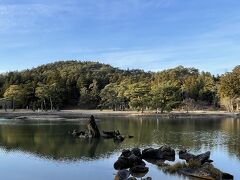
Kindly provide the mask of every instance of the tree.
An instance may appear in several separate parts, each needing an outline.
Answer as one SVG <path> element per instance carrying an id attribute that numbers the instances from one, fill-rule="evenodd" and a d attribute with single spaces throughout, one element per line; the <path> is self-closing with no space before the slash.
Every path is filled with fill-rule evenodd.
<path id="1" fill-rule="evenodd" d="M 9 88 L 8 87 L 4 94 L 4 98 L 9 99 L 13 102 L 12 103 L 13 111 L 15 111 L 15 102 L 18 102 L 19 104 L 23 101 L 24 97 L 23 89 L 22 86 L 18 85 L 10 85 Z"/>
<path id="2" fill-rule="evenodd" d="M 145 109 L 149 106 L 151 98 L 150 95 L 150 84 L 146 82 L 138 82 L 140 83 L 136 83 L 129 85 L 129 87 L 127 91 L 126 89 L 125 96 L 129 99 L 129 103 L 130 107 L 138 109 L 143 113 L 144 109 Z"/>
<path id="3" fill-rule="evenodd" d="M 116 110 L 118 105 L 119 105 L 119 101 L 118 96 L 116 89 L 117 89 L 117 84 L 115 83 L 111 83 L 109 84 L 103 89 L 101 91 L 100 95 L 103 107 L 104 106 L 108 106 L 112 108 L 114 110 Z"/>
<path id="4" fill-rule="evenodd" d="M 168 83 L 163 83 L 161 84 L 153 85 L 151 90 L 152 98 L 152 107 L 156 109 L 160 108 L 162 113 L 165 111 L 170 111 L 174 108 L 178 106 L 180 103 L 180 92 L 179 88 L 175 85 Z"/>
<path id="5" fill-rule="evenodd" d="M 41 110 L 45 110 L 43 109 L 47 110 L 46 100 L 48 97 L 48 92 L 49 94 L 48 90 L 48 86 L 44 84 L 41 84 L 39 83 L 36 89 L 36 97 L 39 98 L 41 105 Z"/>
<path id="6" fill-rule="evenodd" d="M 217 88 L 216 83 L 214 78 L 210 73 L 206 72 L 202 72 L 199 76 L 198 78 L 199 86 L 199 99 L 203 101 L 208 102 L 210 104 L 215 104 L 213 105 L 217 106 L 217 100 L 218 102 L 217 93 Z"/>
<path id="7" fill-rule="evenodd" d="M 61 103 L 61 94 L 65 91 L 56 83 L 54 83 L 50 85 L 43 84 L 39 83 L 36 89 L 36 97 L 38 97 L 40 101 L 41 105 L 41 109 L 43 110 L 43 109 L 47 110 L 48 108 L 47 103 L 48 101 L 50 105 L 50 109 L 52 112 L 55 106 L 58 110 Z"/>
<path id="8" fill-rule="evenodd" d="M 228 111 L 232 112 L 236 110 L 238 111 L 240 106 L 239 104 L 240 102 L 240 66 L 238 66 L 234 68 L 232 72 L 225 73 L 225 74 L 220 77 L 220 80 L 218 92 L 221 99 L 221 101 Z"/>
<path id="9" fill-rule="evenodd" d="M 181 87 L 182 93 L 183 93 L 183 97 L 188 99 L 189 98 L 196 100 L 199 98 L 199 93 L 200 85 L 198 80 L 198 76 L 189 76 L 185 78 L 183 83 Z"/>

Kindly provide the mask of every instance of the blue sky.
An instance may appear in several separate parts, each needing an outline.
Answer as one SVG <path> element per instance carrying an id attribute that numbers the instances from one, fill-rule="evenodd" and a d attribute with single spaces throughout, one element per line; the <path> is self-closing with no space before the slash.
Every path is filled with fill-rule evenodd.
<path id="1" fill-rule="evenodd" d="M 124 69 L 129 68 L 138 68 L 146 70 L 156 71 L 181 65 L 188 67 L 195 67 L 201 70 L 209 71 L 215 74 L 220 74 L 230 70 L 235 66 L 240 64 L 240 0 L 62 0 L 0 0 L 0 72 L 15 70 L 20 70 L 59 60 L 90 60 L 97 61 L 113 65 Z"/>

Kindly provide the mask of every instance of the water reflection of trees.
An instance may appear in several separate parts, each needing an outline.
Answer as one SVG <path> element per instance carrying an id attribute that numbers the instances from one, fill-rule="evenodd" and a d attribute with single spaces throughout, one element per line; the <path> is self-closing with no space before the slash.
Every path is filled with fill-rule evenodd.
<path id="1" fill-rule="evenodd" d="M 131 139 L 127 139 L 121 144 L 114 143 L 112 139 L 75 139 L 67 135 L 67 131 L 71 129 L 78 128 L 85 129 L 84 125 L 69 124 L 61 125 L 17 125 L 0 125 L 0 142 L 1 148 L 8 150 L 20 150 L 26 152 L 32 153 L 49 158 L 57 160 L 78 160 L 83 158 L 92 159 L 104 157 L 122 148 L 129 147 L 139 147 L 148 146 L 154 144 L 156 145 L 169 144 L 176 148 L 180 148 L 182 146 L 195 150 L 199 150 L 202 148 L 213 149 L 218 145 L 228 148 L 228 151 L 240 158 L 240 140 L 240 120 L 225 119 L 175 119 L 171 120 L 167 119 L 129 119 L 125 118 L 121 120 L 117 118 L 109 118 L 99 122 L 100 129 L 109 130 L 118 129 L 121 133 L 126 135 L 130 134 L 135 136 Z"/>

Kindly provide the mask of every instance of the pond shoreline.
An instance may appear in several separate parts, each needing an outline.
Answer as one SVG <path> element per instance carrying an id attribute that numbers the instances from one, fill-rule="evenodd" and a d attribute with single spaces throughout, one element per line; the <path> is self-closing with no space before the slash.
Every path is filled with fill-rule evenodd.
<path id="1" fill-rule="evenodd" d="M 231 113 L 224 111 L 189 111 L 188 113 L 183 111 L 174 111 L 170 113 L 167 113 L 159 114 L 153 111 L 147 111 L 143 113 L 135 111 L 120 111 L 102 110 L 104 111 L 96 110 L 66 110 L 50 112 L 50 111 L 45 112 L 39 111 L 41 112 L 35 111 L 35 112 L 28 110 L 17 110 L 14 112 L 10 111 L 6 112 L 2 110 L 0 110 L 0 117 L 9 119 L 30 120 L 66 120 L 70 119 L 72 121 L 77 120 L 75 121 L 84 120 L 87 118 L 91 115 L 93 115 L 98 118 L 99 117 L 135 117 L 140 118 L 138 117 L 145 118 L 149 117 L 164 118 L 177 118 L 175 119 L 182 118 L 223 118 L 225 117 L 238 118 L 240 117 L 240 113 Z"/>

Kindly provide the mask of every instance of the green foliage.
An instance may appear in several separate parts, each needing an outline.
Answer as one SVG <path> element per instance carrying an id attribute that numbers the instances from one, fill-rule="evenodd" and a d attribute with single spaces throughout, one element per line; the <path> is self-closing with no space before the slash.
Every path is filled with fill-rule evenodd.
<path id="1" fill-rule="evenodd" d="M 230 111 L 239 111 L 240 109 L 240 66 L 238 66 L 234 68 L 232 72 L 229 72 L 225 74 L 220 77 L 219 90 L 218 88 L 219 95 L 221 98 L 223 105 Z"/>
<path id="2" fill-rule="evenodd" d="M 115 83 L 111 83 L 107 85 L 106 85 L 104 89 L 103 88 L 100 94 L 100 96 L 102 100 L 102 106 L 106 107 L 110 107 L 111 109 L 116 110 L 117 106 L 118 105 L 120 100 L 119 100 L 117 92 L 117 84 Z"/>
<path id="3" fill-rule="evenodd" d="M 24 94 L 24 88 L 22 86 L 18 85 L 10 85 L 8 89 L 6 90 L 4 94 L 4 98 L 5 98 L 12 101 L 13 110 L 15 110 L 15 103 L 18 102 L 16 103 L 21 104 L 23 102 Z"/>
<path id="4" fill-rule="evenodd" d="M 110 108 L 114 110 L 123 110 L 127 108 L 136 109 L 143 111 L 146 109 L 155 109 L 159 108 L 163 111 L 170 111 L 181 104 L 190 110 L 190 106 L 204 104 L 211 106 L 218 107 L 219 97 L 221 101 L 227 102 L 229 109 L 235 110 L 239 108 L 240 94 L 239 66 L 234 69 L 233 72 L 227 73 L 217 79 L 209 73 L 205 72 L 200 72 L 194 68 L 187 68 L 180 66 L 170 69 L 154 73 L 141 70 L 122 70 L 97 62 L 63 61 L 40 66 L 36 68 L 19 72 L 11 72 L 0 75 L 0 98 L 4 97 L 16 101 L 16 106 L 24 108 L 28 107 L 34 109 L 39 108 L 43 109 L 76 108 L 95 108 L 99 107 L 106 108 Z"/>
<path id="5" fill-rule="evenodd" d="M 135 109 L 141 110 L 143 112 L 150 104 L 151 99 L 150 94 L 150 84 L 146 82 L 137 82 L 139 83 L 135 83 L 128 86 L 130 87 L 126 90 L 124 95 L 129 99 L 129 103 L 130 107 L 134 108 Z"/>
<path id="6" fill-rule="evenodd" d="M 165 111 L 170 111 L 174 108 L 176 108 L 179 104 L 180 106 L 180 90 L 176 85 L 168 83 L 163 83 L 161 84 L 154 84 L 152 87 L 151 93 L 152 95 L 152 99 L 151 104 L 152 102 L 152 107 L 156 109 L 160 108 L 162 113 Z"/>

